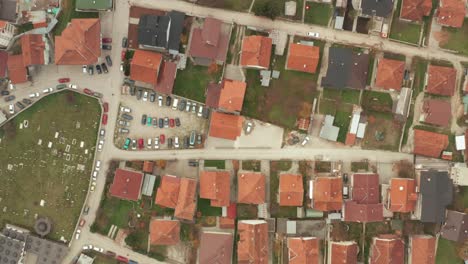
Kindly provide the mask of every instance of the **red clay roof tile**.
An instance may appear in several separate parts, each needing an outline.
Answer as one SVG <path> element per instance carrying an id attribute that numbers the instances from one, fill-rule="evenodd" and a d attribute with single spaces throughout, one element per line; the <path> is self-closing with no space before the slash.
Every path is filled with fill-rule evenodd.
<path id="1" fill-rule="evenodd" d="M 26 34 L 21 37 L 21 45 L 24 64 L 28 66 L 31 65 L 41 65 L 45 64 L 44 56 L 45 48 L 45 43 L 43 40 L 43 35 L 37 34 Z"/>
<path id="2" fill-rule="evenodd" d="M 214 137 L 232 140 L 236 140 L 237 137 L 240 136 L 242 128 L 243 118 L 242 116 L 236 115 L 227 114 L 218 112 L 213 112 L 211 116 L 209 136 Z"/>
<path id="3" fill-rule="evenodd" d="M 170 220 L 152 219 L 150 223 L 150 245 L 175 245 L 179 243 L 180 239 L 180 222 L 175 220 Z"/>
<path id="4" fill-rule="evenodd" d="M 187 178 L 181 178 L 179 193 L 178 197 L 177 204 L 175 208 L 174 216 L 180 219 L 193 220 L 195 212 L 196 206 L 196 193 L 197 183 L 195 180 Z"/>
<path id="5" fill-rule="evenodd" d="M 174 209 L 176 207 L 179 194 L 180 184 L 180 178 L 170 175 L 162 176 L 161 182 L 156 194 L 155 203 L 162 206 Z"/>
<path id="6" fill-rule="evenodd" d="M 235 112 L 241 112 L 243 103 L 247 84 L 245 82 L 239 81 L 234 80 L 224 79 L 222 83 L 220 92 L 219 96 L 218 107 L 226 111 Z"/>
<path id="7" fill-rule="evenodd" d="M 358 173 L 352 175 L 351 179 L 352 191 L 352 200 L 357 202 L 361 204 L 375 204 L 379 203 L 380 198 L 379 185 L 379 175 L 372 173 Z"/>
<path id="8" fill-rule="evenodd" d="M 432 236 L 428 235 L 414 235 L 410 237 L 410 247 L 411 251 L 410 254 L 411 262 L 409 263 L 416 264 L 435 264 L 436 238 Z"/>
<path id="9" fill-rule="evenodd" d="M 346 201 L 344 206 L 343 213 L 344 221 L 355 222 L 365 223 L 372 222 L 378 222 L 383 221 L 383 204 L 377 203 L 379 204 L 360 204 L 354 201 Z"/>
<path id="10" fill-rule="evenodd" d="M 24 64 L 22 55 L 8 55 L 7 67 L 8 69 L 8 76 L 12 84 L 24 83 L 28 81 L 27 74 L 27 70 L 25 64 Z"/>
<path id="11" fill-rule="evenodd" d="M 115 172 L 114 179 L 109 191 L 111 196 L 113 196 L 122 199 L 137 201 L 140 199 L 141 189 L 143 181 L 143 173 L 124 169 L 117 169 Z"/>
<path id="12" fill-rule="evenodd" d="M 401 90 L 401 87 L 403 79 L 405 67 L 405 62 L 403 61 L 381 58 L 379 61 L 377 71 L 377 76 L 375 86 L 380 87 L 386 89 L 393 89 L 398 91 Z"/>
<path id="13" fill-rule="evenodd" d="M 403 0 L 400 14 L 400 18 L 403 19 L 414 21 L 422 21 L 424 16 L 429 16 L 431 12 L 432 8 L 432 1 L 430 0 Z"/>
<path id="14" fill-rule="evenodd" d="M 331 260 L 329 264 L 355 264 L 357 263 L 358 247 L 357 243 L 354 241 L 344 241 L 340 242 L 330 242 L 331 244 L 331 255 L 330 253 Z"/>
<path id="15" fill-rule="evenodd" d="M 152 173 L 153 171 L 154 166 L 154 162 L 150 161 L 144 161 L 143 166 L 143 172 L 148 173 Z"/>
<path id="16" fill-rule="evenodd" d="M 157 83 L 154 89 L 156 92 L 168 95 L 172 93 L 175 80 L 177 72 L 177 67 L 176 63 L 167 61 L 163 61 L 161 67 L 158 77 Z"/>
<path id="17" fill-rule="evenodd" d="M 6 77 L 7 68 L 8 62 L 8 53 L 4 51 L 0 51 L 0 78 Z"/>
<path id="18" fill-rule="evenodd" d="M 302 206 L 303 204 L 304 192 L 302 175 L 298 174 L 290 174 L 286 173 L 280 175 L 279 190 L 279 206 Z"/>
<path id="19" fill-rule="evenodd" d="M 342 204 L 342 179 L 337 177 L 318 177 L 314 180 L 313 187 L 313 208 L 322 211 L 330 211 L 341 210 Z"/>
<path id="20" fill-rule="evenodd" d="M 390 184 L 390 211 L 395 212 L 410 212 L 414 211 L 417 200 L 416 184 L 414 179 L 402 178 L 392 178 Z"/>
<path id="21" fill-rule="evenodd" d="M 437 21 L 439 24 L 451 27 L 460 28 L 462 27 L 466 14 L 466 0 L 440 0 L 439 7 L 437 11 Z"/>
<path id="22" fill-rule="evenodd" d="M 423 130 L 415 129 L 414 132 L 414 146 L 413 153 L 419 155 L 437 158 L 439 158 L 443 150 L 447 148 L 449 143 L 447 135 Z"/>
<path id="23" fill-rule="evenodd" d="M 266 179 L 264 174 L 257 172 L 239 172 L 237 177 L 238 185 L 238 200 L 237 198 L 238 203 L 255 204 L 261 204 L 265 203 L 265 183 Z"/>
<path id="24" fill-rule="evenodd" d="M 287 68 L 290 70 L 295 70 L 303 72 L 314 73 L 316 72 L 320 57 L 320 48 L 316 46 L 312 46 L 300 44 L 292 43 L 290 45 L 288 58 L 287 59 Z"/>
<path id="25" fill-rule="evenodd" d="M 200 197 L 206 199 L 211 199 L 211 206 L 222 207 L 229 206 L 230 202 L 230 171 L 204 171 L 206 170 L 200 172 Z"/>
<path id="26" fill-rule="evenodd" d="M 133 58 L 131 62 L 130 74 L 130 78 L 133 80 L 142 82 L 147 83 L 153 85 L 153 87 L 157 85 L 158 79 L 158 75 L 161 67 L 162 61 L 162 55 L 159 53 L 149 51 L 141 50 L 136 50 Z"/>
<path id="27" fill-rule="evenodd" d="M 212 18 L 205 18 L 204 24 L 202 28 L 197 28 L 193 29 L 191 37 L 191 41 L 189 49 L 189 56 L 203 58 L 220 61 L 224 62 L 226 60 L 227 52 L 229 44 L 229 35 L 221 32 L 222 21 Z"/>
<path id="28" fill-rule="evenodd" d="M 440 126 L 447 127 L 451 118 L 451 103 L 447 101 L 436 99 L 429 99 L 424 101 L 423 106 L 423 112 L 425 117 L 424 122 L 431 124 Z"/>
<path id="29" fill-rule="evenodd" d="M 243 38 L 242 48 L 240 61 L 240 65 L 247 67 L 265 68 L 265 69 L 269 68 L 272 46 L 272 39 L 268 37 L 262 36 L 247 36 Z"/>
<path id="30" fill-rule="evenodd" d="M 198 263 L 202 264 L 207 262 L 207 264 L 211 263 L 215 264 L 216 263 L 231 263 L 232 256 L 233 250 L 233 235 L 230 233 L 204 231 L 201 235 Z"/>
<path id="31" fill-rule="evenodd" d="M 288 254 L 289 264 L 305 264 L 303 263 L 312 264 L 316 264 L 320 263 L 319 239 L 315 237 L 289 237 L 287 241 L 288 245 Z"/>
<path id="32" fill-rule="evenodd" d="M 449 67 L 432 65 L 428 65 L 428 77 L 426 91 L 429 93 L 439 95 L 448 96 L 452 96 L 454 95 L 456 79 L 456 69 Z"/>
<path id="33" fill-rule="evenodd" d="M 263 220 L 240 220 L 238 223 L 238 230 L 239 238 L 237 248 L 237 259 L 238 263 L 245 263 L 266 264 L 269 262 L 268 229 L 268 224 Z"/>
<path id="34" fill-rule="evenodd" d="M 379 237 L 374 237 L 372 241 L 373 241 L 370 251 L 370 264 L 400 264 L 404 263 L 405 248 L 404 243 L 401 239 L 394 235 L 379 235 Z"/>

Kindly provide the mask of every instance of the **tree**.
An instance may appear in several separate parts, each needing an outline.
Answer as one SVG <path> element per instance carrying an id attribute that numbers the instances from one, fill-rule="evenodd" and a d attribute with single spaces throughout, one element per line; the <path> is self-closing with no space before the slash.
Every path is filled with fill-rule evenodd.
<path id="1" fill-rule="evenodd" d="M 264 16 L 269 18 L 273 20 L 278 16 L 281 14 L 282 5 L 281 4 L 282 1 L 272 0 L 257 0 L 254 5 L 253 10 L 254 14 L 257 16 Z"/>

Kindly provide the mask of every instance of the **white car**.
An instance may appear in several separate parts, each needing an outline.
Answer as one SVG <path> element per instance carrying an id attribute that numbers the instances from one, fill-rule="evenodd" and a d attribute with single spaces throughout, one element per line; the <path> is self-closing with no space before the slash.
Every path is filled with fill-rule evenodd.
<path id="1" fill-rule="evenodd" d="M 81 230 L 79 229 L 78 228 L 75 235 L 75 239 L 78 240 L 80 238 Z"/>
<path id="2" fill-rule="evenodd" d="M 9 112 L 10 114 L 14 114 L 14 104 L 10 104 L 9 107 Z"/>
<path id="3" fill-rule="evenodd" d="M 196 114 L 196 111 L 197 105 L 194 101 L 192 104 L 192 113 L 195 114 Z"/>
<path id="4" fill-rule="evenodd" d="M 120 64 L 120 71 L 123 72 L 124 71 L 123 62 Z"/>
<path id="5" fill-rule="evenodd" d="M 97 252 L 102 253 L 105 251 L 103 250 L 105 249 L 101 248 L 95 246 L 94 245 L 93 250 Z"/>
<path id="6" fill-rule="evenodd" d="M 120 111 L 126 113 L 130 113 L 131 111 L 131 109 L 123 106 L 121 106 L 120 109 Z"/>
<path id="7" fill-rule="evenodd" d="M 186 109 L 186 112 L 189 112 L 191 108 L 191 102 L 187 102 L 186 107 L 185 111 Z"/>
<path id="8" fill-rule="evenodd" d="M 47 88 L 43 90 L 44 95 L 45 94 L 49 93 L 53 91 L 53 88 L 51 87 L 49 88 Z"/>
<path id="9" fill-rule="evenodd" d="M 163 99 L 163 98 L 160 94 L 158 97 L 158 106 L 161 107 L 162 107 Z"/>
<path id="10" fill-rule="evenodd" d="M 155 137 L 154 140 L 154 149 L 159 149 L 159 137 Z"/>
<path id="11" fill-rule="evenodd" d="M 310 140 L 309 136 L 306 136 L 303 140 L 301 144 L 302 146 L 306 145 L 309 141 Z"/>
<path id="12" fill-rule="evenodd" d="M 100 132 L 100 136 L 103 137 L 105 136 L 105 129 L 101 129 Z"/>
<path id="13" fill-rule="evenodd" d="M 143 95 L 143 101 L 147 101 L 148 99 L 148 93 L 146 90 Z"/>
<path id="14" fill-rule="evenodd" d="M 98 151 L 102 151 L 104 142 L 103 140 L 100 140 L 98 144 Z"/>
<path id="15" fill-rule="evenodd" d="M 30 96 L 28 97 L 33 98 L 38 97 L 41 95 L 38 93 L 32 93 L 28 95 Z"/>
<path id="16" fill-rule="evenodd" d="M 307 36 L 316 38 L 320 38 L 318 37 L 320 36 L 318 32 L 307 32 Z"/>
<path id="17" fill-rule="evenodd" d="M 91 245 L 86 245 L 81 248 L 84 250 L 88 250 L 92 249 L 93 246 Z"/>
<path id="18" fill-rule="evenodd" d="M 179 148 L 180 147 L 179 142 L 179 138 L 176 136 L 174 139 L 174 146 L 175 148 Z"/>
<path id="19" fill-rule="evenodd" d="M 101 163 L 101 161 L 99 160 L 96 161 L 95 169 L 98 171 L 99 171 Z"/>
<path id="20" fill-rule="evenodd" d="M 83 74 L 87 74 L 87 65 L 83 65 L 82 68 L 82 70 Z"/>
<path id="21" fill-rule="evenodd" d="M 131 124 L 127 121 L 121 120 L 119 120 L 119 125 L 124 126 L 128 126 Z"/>
<path id="22" fill-rule="evenodd" d="M 95 187 L 93 184 L 90 188 L 90 192 L 94 192 L 95 188 Z"/>
<path id="23" fill-rule="evenodd" d="M 136 146 L 137 144 L 136 139 L 133 139 L 132 142 L 132 150 L 136 150 Z"/>
<path id="24" fill-rule="evenodd" d="M 92 175 L 93 179 L 96 179 L 98 175 L 98 171 L 96 170 L 92 172 L 94 173 Z"/>
<path id="25" fill-rule="evenodd" d="M 251 132 L 253 127 L 253 123 L 250 121 L 248 121 L 246 128 L 246 133 L 250 133 Z"/>
<path id="26" fill-rule="evenodd" d="M 203 106 L 199 106 L 198 112 L 197 115 L 198 117 L 202 117 L 203 110 Z"/>
<path id="27" fill-rule="evenodd" d="M 150 149 L 151 149 L 152 145 L 152 139 L 150 138 L 148 138 L 147 143 L 147 148 Z"/>
<path id="28" fill-rule="evenodd" d="M 75 84 L 69 84 L 69 88 L 77 90 L 75 89 L 78 89 L 78 86 Z"/>
<path id="29" fill-rule="evenodd" d="M 91 186 L 93 187 L 97 185 L 97 182 L 96 181 L 92 181 Z"/>

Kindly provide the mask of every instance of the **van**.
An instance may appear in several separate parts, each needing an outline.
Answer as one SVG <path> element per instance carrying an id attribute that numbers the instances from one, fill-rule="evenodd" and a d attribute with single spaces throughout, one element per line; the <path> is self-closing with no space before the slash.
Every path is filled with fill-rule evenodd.
<path id="1" fill-rule="evenodd" d="M 173 102 L 172 107 L 173 110 L 177 110 L 178 104 L 178 98 L 174 98 Z"/>
<path id="2" fill-rule="evenodd" d="M 196 131 L 191 131 L 189 144 L 191 148 L 192 147 L 195 145 L 196 135 Z"/>

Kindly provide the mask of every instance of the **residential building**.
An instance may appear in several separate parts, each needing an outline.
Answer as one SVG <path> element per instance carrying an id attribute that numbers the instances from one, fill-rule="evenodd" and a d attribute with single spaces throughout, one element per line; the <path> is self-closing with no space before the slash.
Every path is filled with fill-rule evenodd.
<path id="1" fill-rule="evenodd" d="M 93 0 L 77 0 L 75 4 L 76 5 L 75 9 L 77 10 L 75 11 L 91 12 L 108 11 L 112 11 L 113 9 L 113 1 L 115 0 L 97 0 L 99 1 Z"/>
<path id="2" fill-rule="evenodd" d="M 380 222 L 384 220 L 383 215 L 383 203 L 373 204 L 359 204 L 358 202 L 350 200 L 352 201 L 345 201 L 344 203 L 343 210 L 342 215 L 343 213 L 343 220 L 347 222 L 369 223 L 372 222 Z"/>
<path id="3" fill-rule="evenodd" d="M 152 161 L 144 161 L 143 164 L 143 172 L 146 173 L 151 173 L 149 174 L 153 173 L 154 167 L 154 162 Z"/>
<path id="4" fill-rule="evenodd" d="M 209 84 L 207 89 L 206 106 L 218 109 L 222 111 L 229 112 L 237 113 L 241 111 L 243 105 L 244 97 L 247 85 L 245 82 L 234 80 L 224 79 L 219 85 L 214 83 Z"/>
<path id="5" fill-rule="evenodd" d="M 439 0 L 439 7 L 436 13 L 438 23 L 443 26 L 458 28 L 462 28 L 464 20 L 467 13 L 466 0 Z"/>
<path id="6" fill-rule="evenodd" d="M 335 117 L 330 115 L 326 115 L 321 129 L 319 135 L 319 137 L 327 140 L 336 142 L 338 138 L 340 127 L 334 125 L 334 121 Z"/>
<path id="7" fill-rule="evenodd" d="M 28 73 L 25 63 L 24 65 L 23 56 L 21 55 L 8 55 L 7 67 L 8 71 L 8 76 L 12 84 L 15 84 L 24 83 L 28 81 Z"/>
<path id="8" fill-rule="evenodd" d="M 196 180 L 187 178 L 182 178 L 180 182 L 179 195 L 178 194 L 177 204 L 175 208 L 174 216 L 177 218 L 192 221 L 195 213 L 196 207 L 196 192 L 197 184 Z"/>
<path id="9" fill-rule="evenodd" d="M 342 204 L 343 200 L 342 197 L 342 193 L 343 185 L 341 177 L 317 177 L 313 182 L 313 192 L 312 207 L 317 210 L 322 211 L 338 211 L 342 209 Z"/>
<path id="10" fill-rule="evenodd" d="M 266 221 L 262 220 L 238 220 L 238 233 L 239 239 L 237 242 L 237 259 L 238 263 L 248 263 L 265 264 L 269 263 L 269 256 L 268 233 L 268 225 Z"/>
<path id="11" fill-rule="evenodd" d="M 7 76 L 8 58 L 9 56 L 7 52 L 5 51 L 1 51 L 0 49 L 0 78 L 5 78 Z"/>
<path id="12" fill-rule="evenodd" d="M 209 17 L 207 17 L 204 22 L 202 27 L 195 27 L 191 34 L 191 40 L 189 48 L 189 54 L 194 60 L 195 64 L 207 66 L 214 63 L 223 64 L 226 60 L 230 37 L 231 25 L 225 24 L 220 20 Z"/>
<path id="13" fill-rule="evenodd" d="M 9 22 L 4 20 L 0 20 L 0 48 L 6 48 L 9 44 L 15 34 L 16 30 L 16 28 Z"/>
<path id="14" fill-rule="evenodd" d="M 200 172 L 200 198 L 209 199 L 211 200 L 211 206 L 218 207 L 226 207 L 230 205 L 230 171 L 210 171 L 204 170 Z"/>
<path id="15" fill-rule="evenodd" d="M 436 238 L 432 236 L 428 235 L 411 235 L 409 238 L 409 244 L 408 251 L 409 249 L 408 259 L 409 259 L 408 263 L 417 264 L 435 264 L 436 242 Z"/>
<path id="16" fill-rule="evenodd" d="M 414 129 L 414 141 L 413 154 L 420 155 L 430 157 L 439 158 L 443 150 L 447 148 L 449 143 L 447 135 L 418 129 Z"/>
<path id="17" fill-rule="evenodd" d="M 418 201 L 419 210 L 416 214 L 420 221 L 426 223 L 443 223 L 445 220 L 445 213 L 446 207 L 452 203 L 453 195 L 453 183 L 449 176 L 447 171 L 441 171 L 429 170 L 427 171 L 421 171 L 420 180 L 420 201 Z"/>
<path id="18" fill-rule="evenodd" d="M 157 85 L 158 77 L 163 59 L 161 54 L 154 52 L 142 50 L 136 50 L 134 54 L 133 58 L 131 62 L 130 74 L 130 78 L 133 80 L 145 83 L 151 84 L 153 87 Z"/>
<path id="19" fill-rule="evenodd" d="M 355 89 L 364 89 L 367 84 L 367 79 L 370 60 L 369 54 L 366 54 L 362 52 L 355 52 L 350 48 L 333 47 L 329 48 L 328 65 L 326 76 L 322 77 L 321 86 L 325 88 L 336 89 L 352 88 Z"/>
<path id="20" fill-rule="evenodd" d="M 428 65 L 428 71 L 426 75 L 426 92 L 432 94 L 446 96 L 453 96 L 454 94 L 456 82 L 456 74 L 457 74 L 456 70 L 452 67 L 439 66 L 433 65 Z"/>
<path id="21" fill-rule="evenodd" d="M 243 117 L 238 115 L 234 115 L 217 112 L 213 112 L 211 116 L 209 132 L 209 136 L 212 137 L 230 140 L 236 140 L 241 134 L 243 121 Z"/>
<path id="22" fill-rule="evenodd" d="M 303 207 L 304 190 L 303 183 L 303 178 L 301 174 L 296 174 L 284 173 L 280 175 L 279 184 L 279 206 L 294 206 Z"/>
<path id="23" fill-rule="evenodd" d="M 316 46 L 307 45 L 296 43 L 291 43 L 289 47 L 289 51 L 286 64 L 286 69 L 310 73 L 315 73 L 317 69 L 320 58 L 320 48 Z"/>
<path id="24" fill-rule="evenodd" d="M 362 10 L 362 14 L 368 16 L 374 16 L 383 18 L 390 17 L 392 13 L 394 4 L 393 0 L 383 0 L 379 1 L 371 0 L 360 0 L 360 7 Z"/>
<path id="25" fill-rule="evenodd" d="M 244 67 L 259 69 L 268 69 L 270 65 L 270 61 L 272 46 L 272 39 L 268 37 L 255 35 L 253 36 L 248 36 L 244 37 L 242 44 L 242 48 L 240 58 L 240 65 Z"/>
<path id="26" fill-rule="evenodd" d="M 5 20 L 13 23 L 16 22 L 18 9 L 17 4 L 18 6 L 18 1 L 16 0 L 0 0 L 0 20 Z"/>
<path id="27" fill-rule="evenodd" d="M 382 234 L 372 238 L 372 243 L 370 251 L 369 264 L 394 263 L 404 263 L 405 255 L 405 248 L 404 243 L 402 239 L 396 235 L 390 234 Z"/>
<path id="28" fill-rule="evenodd" d="M 406 213 L 414 211 L 418 197 L 418 195 L 416 192 L 416 182 L 414 179 L 404 178 L 392 178 L 390 181 L 390 186 L 389 195 L 390 193 L 389 205 L 386 206 L 390 211 L 395 212 Z"/>
<path id="29" fill-rule="evenodd" d="M 165 175 L 161 177 L 160 187 L 157 190 L 155 201 L 155 204 L 165 207 L 175 209 L 177 202 L 179 194 L 180 184 L 180 178 L 170 175 Z"/>
<path id="30" fill-rule="evenodd" d="M 151 197 L 153 196 L 154 188 L 156 181 L 156 176 L 154 175 L 148 174 L 144 174 L 144 178 L 142 187 L 141 194 L 146 196 Z"/>
<path id="31" fill-rule="evenodd" d="M 420 121 L 434 125 L 444 127 L 448 127 L 451 117 L 451 104 L 449 101 L 437 99 L 428 99 L 424 101 L 423 106 L 422 113 L 420 117 Z"/>
<path id="32" fill-rule="evenodd" d="M 319 244 L 319 239 L 316 237 L 290 237 L 287 239 L 288 255 L 289 264 L 301 264 L 305 263 L 310 264 L 317 264 L 321 263 Z"/>
<path id="33" fill-rule="evenodd" d="M 115 171 L 113 182 L 110 187 L 109 191 L 110 195 L 121 199 L 133 201 L 138 201 L 141 197 L 141 189 L 143 181 L 143 173 L 120 168 Z"/>
<path id="34" fill-rule="evenodd" d="M 214 263 L 218 263 L 229 264 L 232 262 L 233 244 L 233 234 L 227 232 L 203 231 L 201 235 L 200 247 L 199 252 L 198 259 L 198 263 L 203 264 Z"/>
<path id="35" fill-rule="evenodd" d="M 394 90 L 401 91 L 401 85 L 403 80 L 405 68 L 405 63 L 404 61 L 382 58 L 378 60 L 377 76 L 375 82 L 375 86 L 388 90 Z"/>
<path id="36" fill-rule="evenodd" d="M 406 120 L 409 114 L 410 106 L 412 95 L 413 90 L 410 88 L 405 87 L 400 90 L 400 94 L 398 95 L 398 99 L 396 102 L 396 106 L 393 107 L 394 111 L 393 112 L 402 120 Z"/>
<path id="37" fill-rule="evenodd" d="M 349 264 L 357 264 L 357 257 L 359 250 L 358 246 L 356 241 L 330 241 L 328 244 L 329 249 L 328 252 L 327 264 L 340 264 L 344 263 Z"/>
<path id="38" fill-rule="evenodd" d="M 180 221 L 174 220 L 152 219 L 150 223 L 149 232 L 150 232 L 149 237 L 149 241 L 150 245 L 175 245 L 179 243 L 180 239 Z"/>
<path id="39" fill-rule="evenodd" d="M 440 232 L 442 237 L 449 240 L 461 243 L 468 241 L 468 214 L 466 213 L 451 210 L 447 210 L 446 219 L 444 224 Z"/>
<path id="40" fill-rule="evenodd" d="M 175 11 L 171 11 L 166 14 L 161 16 L 155 15 L 144 15 L 140 17 L 138 27 L 138 38 L 139 48 L 153 50 L 162 52 L 167 51 L 173 55 L 179 55 L 180 39 L 184 27 L 185 13 Z"/>
<path id="41" fill-rule="evenodd" d="M 266 180 L 265 175 L 259 172 L 239 172 L 237 178 L 238 183 L 237 185 L 238 190 L 237 201 L 238 203 L 253 204 L 264 204 L 266 195 L 265 188 Z"/>
<path id="42" fill-rule="evenodd" d="M 163 94 L 168 95 L 172 94 L 174 84 L 177 72 L 177 64 L 173 62 L 168 61 L 164 61 L 161 63 L 161 67 L 158 76 L 157 84 L 154 86 L 154 90 L 159 93 Z"/>
<path id="43" fill-rule="evenodd" d="M 21 37 L 21 46 L 22 50 L 23 62 L 26 66 L 35 65 L 43 65 L 49 63 L 49 54 L 48 56 L 49 47 L 45 44 L 47 43 L 45 35 L 35 34 L 26 34 Z"/>
<path id="44" fill-rule="evenodd" d="M 98 59 L 101 55 L 101 26 L 99 18 L 89 18 L 87 19 L 72 19 L 66 28 L 62 32 L 61 36 L 55 36 L 55 64 L 60 65 L 88 65 L 97 63 Z"/>
<path id="45" fill-rule="evenodd" d="M 422 22 L 423 18 L 430 15 L 432 8 L 432 1 L 430 0 L 403 0 L 402 3 L 400 11 L 400 19 L 417 22 Z"/>

